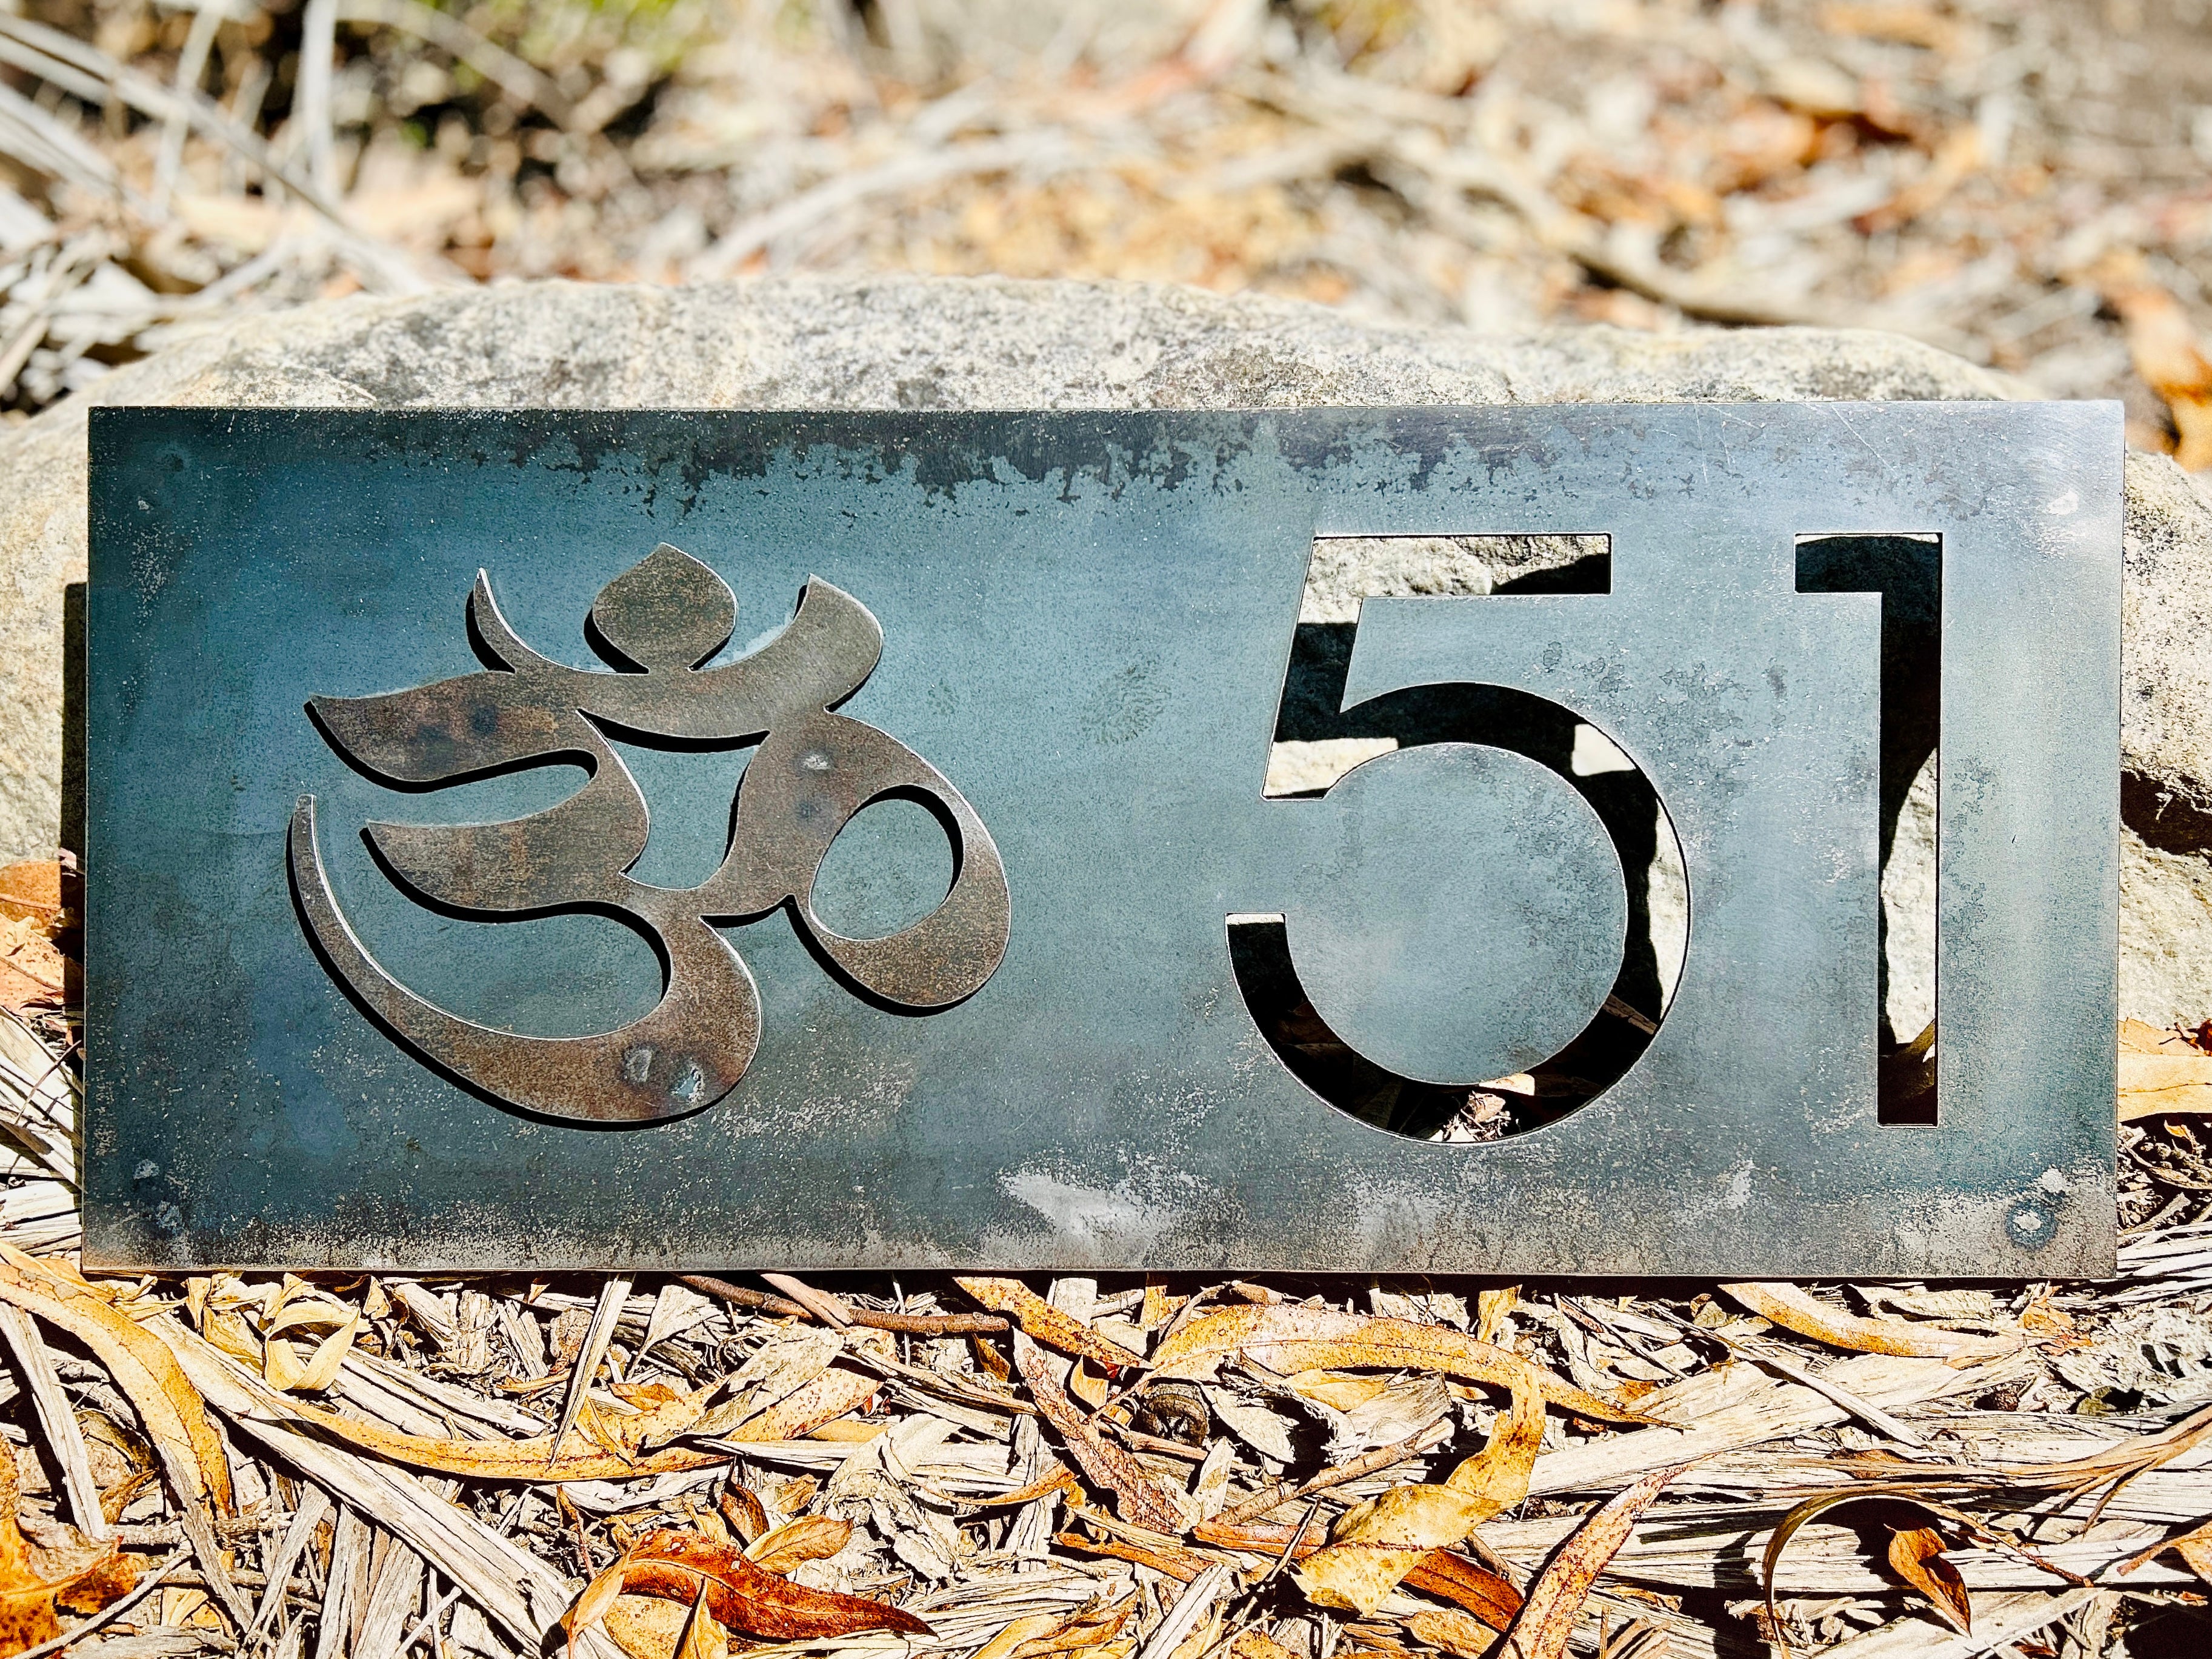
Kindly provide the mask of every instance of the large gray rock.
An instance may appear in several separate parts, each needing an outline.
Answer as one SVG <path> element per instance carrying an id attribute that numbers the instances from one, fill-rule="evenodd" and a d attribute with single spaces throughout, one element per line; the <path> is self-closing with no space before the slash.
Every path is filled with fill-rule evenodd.
<path id="1" fill-rule="evenodd" d="M 689 289 L 543 284 L 468 290 L 396 301 L 344 301 L 243 321 L 112 374 L 88 392 L 0 440 L 0 567 L 14 602 L 0 608 L 0 856 L 45 855 L 59 834 L 64 589 L 84 578 L 87 409 L 91 403 L 381 407 L 453 406 L 899 409 L 1194 407 L 1765 399 L 1972 399 L 2020 396 L 2018 385 L 1917 343 L 1868 331 L 1796 331 L 1640 335 L 1598 327 L 1510 337 L 1362 325 L 1318 307 L 1162 288 L 893 278 L 736 283 Z M 2212 603 L 2212 501 L 2166 460 L 2136 456 L 2129 462 L 2123 1001 L 2128 1012 L 2159 1022 L 2212 1014 L 2212 657 L 2203 644 Z M 1344 592 L 1319 595 L 1332 611 L 1359 590 L 1481 592 L 1494 574 L 1443 547 L 1336 562 Z M 1908 895 L 1930 851 L 1905 825 L 1886 888 Z M 1524 564 L 1572 556 L 1565 544 L 1523 548 Z"/>

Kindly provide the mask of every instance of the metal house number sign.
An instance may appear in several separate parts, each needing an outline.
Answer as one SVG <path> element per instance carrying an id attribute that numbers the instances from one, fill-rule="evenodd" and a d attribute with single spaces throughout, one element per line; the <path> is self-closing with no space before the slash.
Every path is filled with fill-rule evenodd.
<path id="1" fill-rule="evenodd" d="M 106 1264 L 447 1267 L 1074 1267 L 2057 1277 L 2112 1267 L 2121 437 L 2113 405 L 1763 405 L 961 415 L 95 410 L 88 610 L 87 1255 Z M 1905 925 L 1881 888 L 1915 777 L 1932 777 L 1933 1022 L 1893 1030 L 1885 993 Z"/>

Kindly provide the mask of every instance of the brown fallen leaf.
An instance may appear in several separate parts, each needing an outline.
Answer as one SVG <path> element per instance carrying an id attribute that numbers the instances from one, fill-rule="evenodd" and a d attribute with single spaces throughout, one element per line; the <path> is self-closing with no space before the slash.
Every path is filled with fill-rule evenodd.
<path id="1" fill-rule="evenodd" d="M 1293 1573 L 1309 1599 L 1318 1606 L 1368 1615 L 1432 1551 L 1457 1543 L 1478 1524 L 1525 1498 L 1543 1433 L 1544 1409 L 1534 1368 L 1523 1364 L 1523 1375 L 1513 1382 L 1510 1409 L 1498 1417 L 1483 1451 L 1462 1462 L 1443 1483 L 1396 1487 L 1348 1510 L 1338 1523 L 1327 1547 L 1310 1555 Z"/>
<path id="2" fill-rule="evenodd" d="M 1046 1656 L 1079 1652 L 1104 1645 L 1118 1635 L 1138 1609 L 1138 1597 L 1133 1594 L 1115 1601 L 1093 1601 L 1066 1620 L 1049 1617 L 1046 1629 L 1034 1633 L 1009 1650 L 1008 1659 L 1046 1659 Z"/>
<path id="3" fill-rule="evenodd" d="M 221 1516 L 235 1511 L 228 1462 L 200 1396 L 161 1340 L 115 1309 L 102 1291 L 58 1265 L 38 1261 L 0 1244 L 0 1297 L 77 1337 L 105 1367 L 136 1411 L 180 1501 L 193 1504 L 207 1495 Z"/>
<path id="4" fill-rule="evenodd" d="M 830 1422 L 861 1408 L 873 1397 L 879 1385 L 876 1380 L 857 1372 L 834 1366 L 725 1437 L 734 1443 L 759 1443 L 799 1438 Z"/>
<path id="5" fill-rule="evenodd" d="M 75 1541 L 62 1547 L 45 1547 L 27 1539 L 17 1522 L 21 1481 L 12 1447 L 0 1440 L 0 1659 L 58 1638 L 62 1633 L 56 1611 L 57 1603 L 82 1613 L 94 1613 L 132 1588 L 141 1565 L 136 1558 L 124 1558 L 113 1540 L 94 1543 L 68 1527 L 60 1530 Z"/>
<path id="6" fill-rule="evenodd" d="M 1686 1464 L 1650 1473 L 1590 1515 L 1553 1556 L 1529 1589 L 1523 1605 L 1504 1636 L 1505 1650 L 1522 1659 L 1563 1659 L 1583 1606 L 1595 1582 L 1629 1537 L 1637 1520 Z"/>
<path id="7" fill-rule="evenodd" d="M 1072 1532 L 1057 1534 L 1055 1541 L 1068 1548 L 1141 1565 L 1183 1583 L 1190 1583 L 1208 1568 L 1220 1564 L 1224 1558 L 1212 1553 L 1175 1545 L 1117 1538 L 1094 1538 Z"/>
<path id="8" fill-rule="evenodd" d="M 967 1500 L 968 1506 L 977 1510 L 1002 1507 L 1018 1507 L 1059 1492 L 1078 1498 L 1082 1496 L 1081 1484 L 1069 1471 L 1054 1461 L 1048 1472 L 1037 1480 L 1021 1488 L 994 1497 Z"/>
<path id="9" fill-rule="evenodd" d="M 1228 1358 L 1243 1357 L 1279 1374 L 1365 1367 L 1434 1372 L 1508 1388 L 1531 1362 L 1447 1327 L 1295 1305 L 1235 1307 L 1204 1316 L 1164 1339 L 1152 1359 L 1157 1376 L 1209 1377 Z M 1654 1420 L 1592 1395 L 1539 1367 L 1534 1367 L 1545 1403 L 1599 1421 L 1645 1424 Z"/>
<path id="10" fill-rule="evenodd" d="M 673 1659 L 690 1620 L 690 1609 L 675 1603 L 643 1595 L 617 1595 L 605 1613 L 600 1628 L 632 1659 Z"/>
<path id="11" fill-rule="evenodd" d="M 283 1418 L 315 1426 L 356 1447 L 411 1468 L 469 1479 L 554 1483 L 574 1480 L 616 1480 L 700 1468 L 727 1462 L 727 1454 L 692 1448 L 671 1448 L 634 1458 L 593 1438 L 587 1428 L 572 1429 L 556 1452 L 550 1435 L 520 1439 L 441 1438 L 409 1434 L 345 1415 L 277 1392 L 234 1359 L 219 1358 L 213 1344 L 200 1343 L 208 1358 L 225 1366 L 228 1376 L 261 1406 Z M 165 1331 L 169 1340 L 186 1343 L 201 1341 L 179 1327 Z M 0 1268 L 0 1295 L 7 1294 L 4 1270 Z"/>
<path id="12" fill-rule="evenodd" d="M 1486 1659 L 1496 1645 L 1500 1626 L 1492 1626 L 1459 1609 L 1427 1609 L 1407 1617 L 1406 1624 L 1410 1632 L 1421 1641 L 1461 1659 Z"/>
<path id="13" fill-rule="evenodd" d="M 746 1557 L 766 1571 L 785 1573 L 804 1562 L 834 1556 L 850 1540 L 854 1529 L 852 1522 L 831 1516 L 802 1516 L 763 1534 L 743 1548 Z"/>
<path id="14" fill-rule="evenodd" d="M 690 1604 L 702 1596 L 714 1621 L 728 1629 L 773 1640 L 806 1640 L 880 1629 L 933 1636 L 933 1627 L 909 1613 L 884 1602 L 808 1588 L 760 1568 L 735 1547 L 700 1535 L 661 1528 L 644 1536 L 587 1587 L 563 1624 L 573 1639 L 604 1613 L 607 1594 L 594 1606 L 594 1594 L 611 1577 L 617 1593 L 645 1595 Z"/>
<path id="15" fill-rule="evenodd" d="M 1159 1533 L 1178 1534 L 1185 1526 L 1181 1506 L 1162 1489 L 1128 1451 L 1105 1439 L 1070 1401 L 1036 1343 L 1023 1331 L 1015 1332 L 1012 1343 L 1015 1363 L 1041 1413 L 1055 1429 L 1085 1474 L 1115 1496 L 1121 1519 Z"/>
<path id="16" fill-rule="evenodd" d="M 706 1586 L 702 1580 L 674 1653 L 674 1659 L 727 1659 L 729 1646 L 726 1633 L 708 1610 Z"/>
<path id="17" fill-rule="evenodd" d="M 2001 1357 L 2018 1351 L 2029 1342 L 2026 1334 L 1993 1337 L 1971 1334 L 1891 1319 L 1860 1317 L 1843 1312 L 1794 1285 L 1768 1282 L 1722 1284 L 1718 1288 L 1747 1310 L 1790 1331 L 1847 1350 L 1905 1357 L 1929 1357 L 1969 1360 Z"/>
<path id="18" fill-rule="evenodd" d="M 2166 1113 L 2212 1113 L 2212 1057 L 2177 1033 L 2128 1019 L 2120 1025 L 2118 1062 L 2118 1118 L 2124 1122 Z"/>
<path id="19" fill-rule="evenodd" d="M 0 866 L 0 919 L 35 921 L 54 925 L 58 923 L 64 909 L 63 871 L 58 862 L 49 860 L 20 862 Z"/>
<path id="20" fill-rule="evenodd" d="M 1430 1553 L 1404 1579 L 1405 1585 L 1454 1602 L 1488 1626 L 1500 1632 L 1509 1627 L 1523 1604 L 1522 1595 L 1510 1582 L 1483 1566 L 1454 1553 L 1440 1550 Z"/>
<path id="21" fill-rule="evenodd" d="M 971 1659 L 1011 1659 L 1015 1651 L 1032 1639 L 1050 1635 L 1061 1626 L 1063 1620 L 1060 1615 L 1048 1613 L 1022 1616 L 1011 1620 L 971 1656 Z"/>
<path id="22" fill-rule="evenodd" d="M 1922 1593 L 1941 1620 L 1961 1634 L 1971 1634 L 1972 1610 L 1969 1592 L 1956 1566 L 1946 1558 L 1944 1540 L 1933 1528 L 1919 1527 L 1899 1529 L 1892 1534 L 1887 1553 L 1889 1565 L 1907 1583 Z"/>
<path id="23" fill-rule="evenodd" d="M 961 1275 L 953 1281 L 984 1308 L 1013 1319 L 1021 1330 L 1042 1344 L 1080 1358 L 1087 1358 L 1110 1368 L 1143 1367 L 1145 1357 L 1097 1333 L 1089 1326 L 1056 1308 L 1015 1279 Z"/>
<path id="24" fill-rule="evenodd" d="M 559 1620 L 569 1659 L 574 1659 L 579 1638 L 588 1630 L 603 1626 L 624 1589 L 624 1578 L 637 1547 L 635 1543 L 592 1577 Z"/>
<path id="25" fill-rule="evenodd" d="M 1231 1639 L 1227 1647 L 1228 1659 L 1297 1659 L 1291 1650 L 1255 1628 L 1248 1626 Z"/>

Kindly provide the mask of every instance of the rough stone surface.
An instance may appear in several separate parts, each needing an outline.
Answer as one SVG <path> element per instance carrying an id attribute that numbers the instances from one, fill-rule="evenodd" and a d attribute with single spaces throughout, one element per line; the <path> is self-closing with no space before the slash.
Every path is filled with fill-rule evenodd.
<path id="1" fill-rule="evenodd" d="M 218 405 L 987 409 L 1786 399 L 1968 399 L 2020 396 L 2017 384 L 1915 342 L 1875 333 L 1802 330 L 1646 335 L 1596 327 L 1516 337 L 1366 325 L 1318 307 L 1164 288 L 898 278 L 778 281 L 673 289 L 555 284 L 509 286 L 389 301 L 344 301 L 238 323 L 114 374 L 0 442 L 0 857 L 43 856 L 56 844 L 61 802 L 61 677 L 65 587 L 84 579 L 86 410 L 93 403 Z M 2168 461 L 2134 457 L 2128 466 L 2128 660 L 2124 749 L 2129 838 L 2124 896 L 2124 999 L 2130 1012 L 2156 1020 L 2212 1014 L 2212 501 Z M 1395 592 L 1482 592 L 1502 573 L 1497 560 L 1440 544 L 1411 568 L 1379 572 Z M 1504 562 L 1527 570 L 1572 556 L 1565 538 L 1533 541 Z M 1925 856 L 1901 836 L 1898 858 Z"/>
<path id="2" fill-rule="evenodd" d="M 2124 811 L 2149 844 L 2171 852 L 2212 854 L 2212 496 L 2165 456 L 2130 455 L 2128 466 L 2125 554 L 2123 769 Z"/>

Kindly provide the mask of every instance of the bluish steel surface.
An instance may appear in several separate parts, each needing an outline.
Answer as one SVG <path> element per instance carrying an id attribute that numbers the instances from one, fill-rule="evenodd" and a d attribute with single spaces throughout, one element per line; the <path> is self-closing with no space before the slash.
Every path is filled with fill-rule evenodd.
<path id="1" fill-rule="evenodd" d="M 1899 1276 L 2098 1273 L 2112 1265 L 2121 430 L 2116 406 L 1944 404 L 940 416 L 94 410 L 88 637 L 87 1256 L 104 1263 L 442 1267 L 1104 1267 Z M 413 996 L 491 1030 L 573 1038 L 645 1017 L 664 989 L 651 941 L 599 908 L 502 920 L 411 896 L 371 851 L 365 825 L 519 820 L 578 793 L 576 765 L 535 766 L 428 788 L 346 763 L 307 705 L 403 690 L 491 665 L 462 620 L 479 568 L 516 635 L 569 670 L 605 672 L 663 628 L 670 672 L 706 627 L 674 602 L 635 606 L 612 659 L 586 643 L 593 597 L 665 541 L 718 573 L 743 607 L 725 661 L 765 645 L 811 576 L 854 597 L 883 629 L 882 659 L 837 712 L 927 762 L 1002 854 L 1012 919 L 1003 961 L 965 1000 L 926 1009 L 869 993 L 785 907 L 720 928 L 758 986 L 758 1047 L 732 1089 L 701 1110 L 616 1127 L 530 1113 L 461 1082 L 349 998 L 313 946 L 286 871 L 295 801 L 314 794 L 331 905 Z M 1584 1030 L 1621 967 L 1628 874 L 1571 781 L 1498 746 L 1443 742 L 1373 760 L 1316 799 L 1261 798 L 1314 536 L 1571 532 L 1611 537 L 1611 592 L 1369 600 L 1353 636 L 1347 708 L 1415 687 L 1504 686 L 1609 735 L 1656 791 L 1682 851 L 1692 920 L 1680 981 L 1655 1036 L 1611 1088 L 1563 1119 L 1489 1144 L 1436 1145 L 1379 1131 L 1310 1093 L 1256 1025 L 1232 969 L 1228 916 L 1280 915 L 1304 989 L 1346 1043 L 1409 1079 L 1460 1086 L 1534 1063 Z M 1801 537 L 1933 535 L 1942 538 L 1938 1121 L 1881 1124 L 1876 1105 L 1882 592 L 1797 590 Z M 731 858 L 787 859 L 772 834 L 731 843 L 746 746 L 601 726 L 651 810 L 628 890 L 699 888 Z M 866 808 L 830 850 L 814 908 L 841 936 L 892 934 L 931 912 L 956 876 L 936 823 L 904 799 Z"/>

